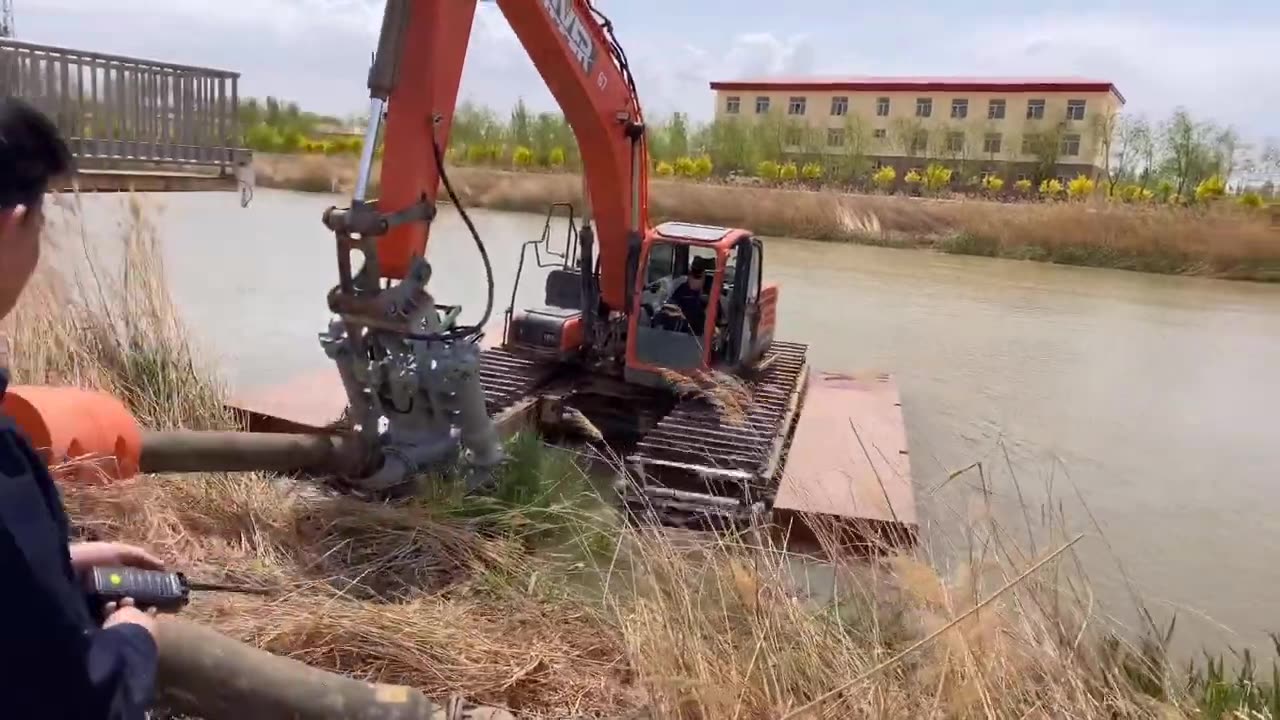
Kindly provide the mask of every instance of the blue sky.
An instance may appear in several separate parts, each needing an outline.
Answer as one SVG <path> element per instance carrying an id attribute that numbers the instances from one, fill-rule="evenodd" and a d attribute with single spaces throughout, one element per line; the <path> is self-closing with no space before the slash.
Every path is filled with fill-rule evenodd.
<path id="1" fill-rule="evenodd" d="M 940 1 L 870 3 L 842 0 L 598 0 L 598 6 L 611 16 L 637 76 L 642 101 L 651 117 L 679 109 L 704 119 L 713 111 L 709 80 L 764 74 L 1085 75 L 1113 80 L 1128 99 L 1128 110 L 1158 119 L 1180 104 L 1199 116 L 1234 126 L 1251 141 L 1280 136 L 1280 3 L 1273 0 L 1229 0 L 1224 4 L 1099 0 L 1089 3 Z M 17 0 L 17 26 L 20 39 L 239 70 L 245 94 L 285 96 L 314 109 L 343 114 L 364 108 L 366 67 L 375 39 L 382 3 L 365 0 L 277 0 L 255 3 L 208 0 Z M 463 82 L 464 96 L 504 109 L 522 96 L 534 107 L 552 109 L 552 100 L 494 5 L 480 5 Z"/>

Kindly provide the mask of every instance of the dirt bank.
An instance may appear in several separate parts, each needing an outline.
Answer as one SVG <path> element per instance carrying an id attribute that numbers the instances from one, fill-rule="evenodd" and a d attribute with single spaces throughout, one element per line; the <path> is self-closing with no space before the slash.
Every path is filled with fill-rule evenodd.
<path id="1" fill-rule="evenodd" d="M 761 235 L 932 249 L 946 252 L 1173 274 L 1200 275 L 1243 280 L 1280 281 L 1280 227 L 1273 224 L 1266 213 L 1224 204 L 1208 209 L 1090 203 L 1035 203 L 1007 204 L 973 200 L 936 200 L 732 186 L 656 179 L 651 185 L 650 202 L 654 221 L 672 219 L 749 228 Z M 573 175 L 458 167 L 449 173 L 464 203 L 500 210 L 543 212 L 555 201 L 581 202 L 580 178 Z M 262 156 L 256 159 L 260 185 L 310 191 L 350 190 L 356 164 L 350 159 L 315 156 Z"/>

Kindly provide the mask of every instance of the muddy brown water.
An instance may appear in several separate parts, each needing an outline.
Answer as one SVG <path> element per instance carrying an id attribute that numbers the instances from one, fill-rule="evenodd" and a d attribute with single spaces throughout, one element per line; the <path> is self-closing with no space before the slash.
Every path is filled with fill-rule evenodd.
<path id="1" fill-rule="evenodd" d="M 1265 632 L 1280 629 L 1280 445 L 1280 287 L 779 239 L 767 240 L 765 278 L 781 284 L 780 337 L 810 343 L 812 363 L 822 369 L 880 369 L 895 373 L 902 394 L 917 493 L 932 545 L 944 563 L 959 557 L 946 549 L 981 490 L 975 473 L 947 482 L 949 472 L 982 461 L 999 520 L 1015 534 L 1025 534 L 1026 519 L 1015 499 L 1019 489 L 1037 527 L 1042 504 L 1060 502 L 1071 524 L 1090 533 L 1079 550 L 1104 608 L 1125 622 L 1134 619 L 1120 566 L 1159 618 L 1178 611 L 1181 646 L 1267 646 Z M 229 194 L 179 194 L 145 198 L 166 245 L 169 285 L 206 355 L 239 387 L 269 384 L 329 364 L 316 340 L 327 319 L 324 297 L 336 278 L 332 240 L 320 223 L 321 210 L 341 198 L 260 189 L 246 210 Z M 444 207 L 432 235 L 433 291 L 442 301 L 463 303 L 465 321 L 483 310 L 486 284 L 476 250 L 453 208 Z M 473 210 L 472 215 L 490 250 L 496 277 L 495 314 L 507 306 L 521 242 L 540 236 L 544 219 L 534 215 Z M 118 195 L 85 198 L 93 245 L 104 245 L 124 210 Z M 521 287 L 520 304 L 537 303 L 541 275 L 529 272 Z"/>

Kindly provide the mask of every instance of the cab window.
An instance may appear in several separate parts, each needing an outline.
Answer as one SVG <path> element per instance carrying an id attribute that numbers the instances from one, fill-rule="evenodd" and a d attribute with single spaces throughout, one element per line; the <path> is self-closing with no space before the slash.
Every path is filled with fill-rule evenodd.
<path id="1" fill-rule="evenodd" d="M 650 284 L 663 278 L 674 275 L 675 249 L 671 243 L 653 243 L 650 247 L 646 278 L 646 284 Z"/>

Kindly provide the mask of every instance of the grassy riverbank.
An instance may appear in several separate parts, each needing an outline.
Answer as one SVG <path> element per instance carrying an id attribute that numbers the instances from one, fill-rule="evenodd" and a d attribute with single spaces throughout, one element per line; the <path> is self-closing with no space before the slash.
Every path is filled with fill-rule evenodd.
<path id="1" fill-rule="evenodd" d="M 254 474 L 142 477 L 112 486 L 63 486 L 64 495 L 79 533 L 147 544 L 174 564 L 201 576 L 279 585 L 288 591 L 277 598 L 198 598 L 189 614 L 246 642 L 358 677 L 415 685 L 432 694 L 460 693 L 515 708 L 528 717 L 780 718 L 822 697 L 807 717 L 1220 717 L 1241 707 L 1261 714 L 1280 710 L 1274 685 L 1172 668 L 1158 648 L 1120 642 L 1089 591 L 1059 518 L 1039 529 L 1040 552 L 1026 552 L 988 516 L 969 527 L 970 566 L 939 574 L 924 554 L 891 558 L 874 566 L 841 559 L 807 583 L 795 581 L 796 560 L 745 538 L 692 544 L 671 536 L 623 528 L 601 505 L 569 455 L 524 437 L 496 500 L 464 501 L 448 491 L 394 504 L 369 504 Z M 93 265 L 77 277 L 45 269 L 7 329 L 14 337 L 14 369 L 19 382 L 75 384 L 106 389 L 124 398 L 149 427 L 222 427 L 231 420 L 220 407 L 223 389 L 199 363 L 167 296 L 157 238 L 139 211 L 121 231 L 122 266 Z"/>
<path id="2" fill-rule="evenodd" d="M 1280 281 L 1280 225 L 1274 225 L 1266 212 L 1227 204 L 1206 208 L 1090 203 L 999 203 L 977 200 L 936 200 L 898 196 L 859 195 L 709 184 L 674 180 L 654 180 L 649 199 L 654 220 L 673 219 L 750 228 L 761 235 L 939 250 L 945 252 L 1151 272 L 1262 281 Z M 573 175 L 458 167 L 449 173 L 463 202 L 479 207 L 543 213 L 553 201 L 581 202 L 580 177 Z M 354 163 L 348 159 L 321 156 L 283 155 L 258 158 L 258 181 L 265 186 L 312 191 L 349 190 L 354 179 Z"/>

